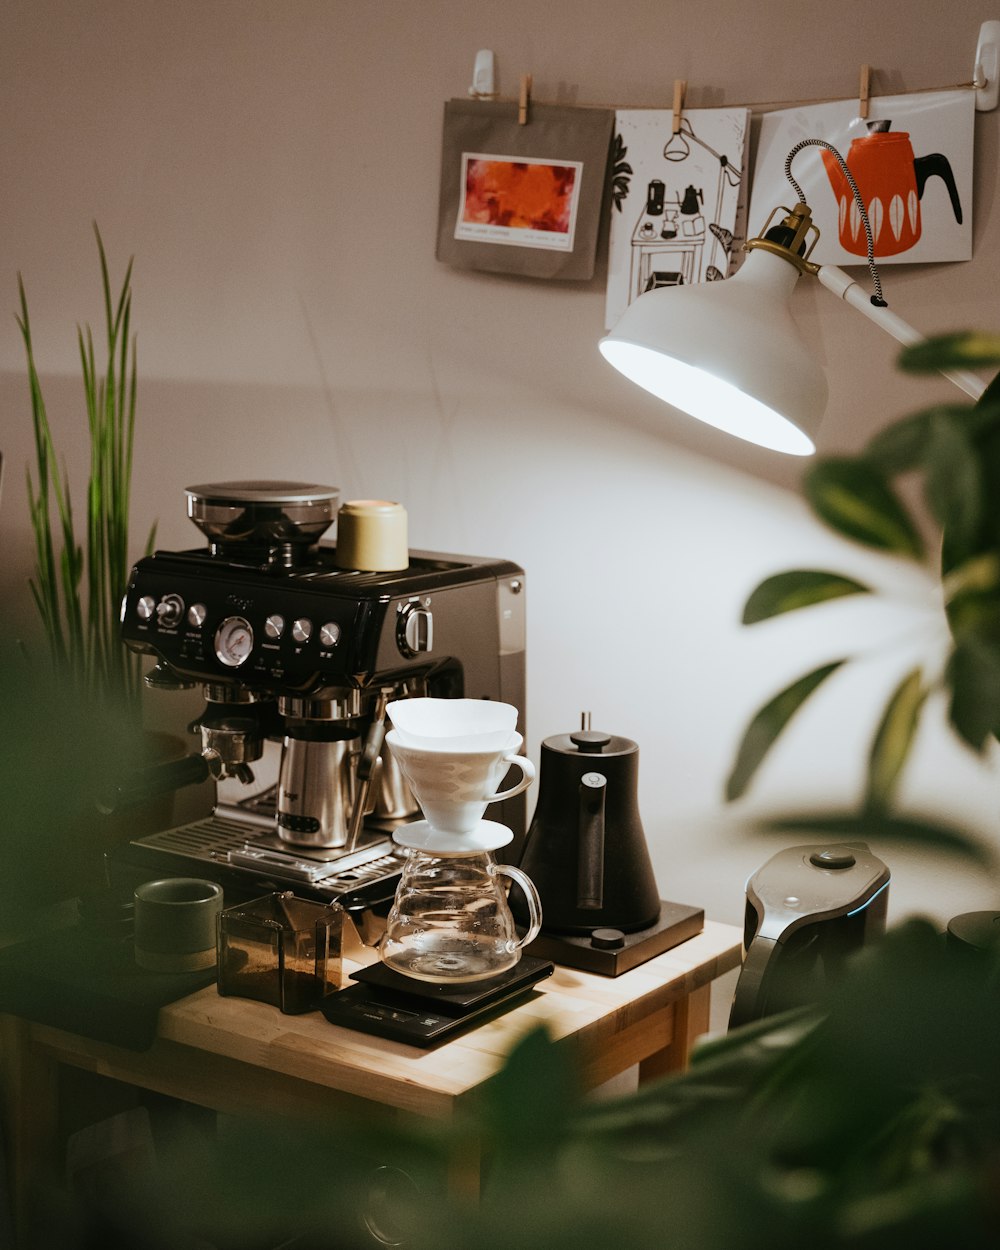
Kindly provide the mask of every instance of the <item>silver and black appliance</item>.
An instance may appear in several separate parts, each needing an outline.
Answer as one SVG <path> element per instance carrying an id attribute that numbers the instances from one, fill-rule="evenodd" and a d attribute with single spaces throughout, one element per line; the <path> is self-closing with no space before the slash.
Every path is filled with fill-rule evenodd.
<path id="1" fill-rule="evenodd" d="M 826 986 L 838 978 L 849 955 L 885 931 L 890 873 L 888 867 L 864 843 L 826 844 L 789 847 L 775 854 L 747 882 L 744 933 L 744 959 L 732 1006 L 729 1024 L 731 1029 L 769 1015 L 813 1002 Z"/>
<path id="2" fill-rule="evenodd" d="M 359 911 L 392 898 L 401 868 L 391 830 L 419 812 L 383 741 L 387 702 L 418 695 L 496 699 L 525 708 L 524 571 L 511 561 L 410 550 L 406 566 L 388 573 L 338 567 L 335 544 L 319 541 L 335 519 L 339 494 L 335 488 L 289 482 L 249 481 L 187 487 L 188 515 L 209 541 L 193 551 L 158 551 L 136 563 L 123 600 L 121 634 L 127 646 L 156 660 L 146 683 L 164 689 L 201 688 L 206 707 L 191 728 L 202 749 L 127 783 L 116 800 L 212 778 L 217 800 L 210 817 L 135 839 L 108 858 L 111 883 L 154 871 L 208 874 L 241 898 L 290 887 L 303 897 L 342 901 Z M 505 855 L 519 856 L 525 829 L 524 795 L 505 802 L 499 817 L 516 835 Z"/>

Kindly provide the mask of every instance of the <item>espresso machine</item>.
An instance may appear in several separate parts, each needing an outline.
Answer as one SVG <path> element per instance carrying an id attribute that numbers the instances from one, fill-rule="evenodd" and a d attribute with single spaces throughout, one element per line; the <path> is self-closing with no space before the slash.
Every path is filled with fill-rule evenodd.
<path id="1" fill-rule="evenodd" d="M 108 880 L 124 884 L 156 873 L 212 876 L 239 902 L 276 889 L 349 907 L 362 930 L 365 913 L 392 899 L 402 866 L 391 831 L 419 811 L 384 742 L 387 702 L 419 696 L 493 699 L 524 708 L 525 674 L 524 570 L 509 561 L 406 550 L 386 567 L 351 567 L 344 547 L 319 541 L 337 517 L 337 489 L 293 482 L 245 481 L 187 487 L 188 514 L 208 544 L 185 552 L 158 551 L 135 564 L 123 602 L 121 635 L 128 648 L 154 658 L 146 684 L 163 690 L 201 687 L 206 707 L 191 727 L 202 749 L 126 782 L 115 802 L 212 778 L 217 799 L 210 817 L 135 839 L 108 856 Z M 526 824 L 523 794 L 506 801 L 500 818 L 516 835 L 506 852 L 513 863 L 520 853 Z"/>

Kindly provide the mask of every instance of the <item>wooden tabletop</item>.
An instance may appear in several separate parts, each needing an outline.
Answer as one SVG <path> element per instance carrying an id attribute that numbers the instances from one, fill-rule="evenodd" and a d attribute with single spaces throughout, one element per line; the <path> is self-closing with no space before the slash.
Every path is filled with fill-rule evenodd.
<path id="1" fill-rule="evenodd" d="M 592 1065 L 587 1084 L 597 1084 L 603 1077 L 602 1066 L 623 1069 L 621 1045 L 634 1047 L 633 1063 L 669 1043 L 673 1005 L 740 963 L 741 931 L 734 927 L 707 921 L 702 934 L 614 979 L 559 966 L 522 1005 L 435 1049 L 424 1050 L 332 1025 L 318 1012 L 292 1017 L 263 1002 L 220 996 L 212 986 L 160 1010 L 158 1039 L 395 1108 L 427 1114 L 442 1114 L 496 1072 L 518 1037 L 542 1023 L 554 1039 L 579 1047 L 581 1061 Z"/>

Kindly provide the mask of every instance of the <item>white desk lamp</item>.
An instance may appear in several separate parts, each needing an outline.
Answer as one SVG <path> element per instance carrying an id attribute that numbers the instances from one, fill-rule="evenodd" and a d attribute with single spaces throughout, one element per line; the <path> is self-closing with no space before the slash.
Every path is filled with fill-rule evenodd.
<path id="1" fill-rule="evenodd" d="M 795 208 L 777 208 L 770 215 L 761 236 L 747 241 L 748 258 L 734 277 L 717 282 L 651 290 L 637 297 L 599 347 L 605 358 L 625 376 L 668 403 L 713 426 L 767 448 L 796 455 L 809 455 L 815 451 L 814 438 L 826 405 L 827 389 L 824 373 L 799 336 L 789 309 L 789 298 L 801 274 L 811 275 L 903 344 L 923 341 L 923 336 L 887 309 L 874 261 L 871 227 L 860 193 L 840 153 L 824 140 L 807 139 L 796 145 L 785 159 L 785 173 L 800 199 Z M 821 146 L 833 153 L 844 171 L 864 224 L 875 294 L 869 295 L 847 274 L 835 266 L 815 264 L 808 259 L 819 236 L 803 193 L 790 171 L 792 158 L 805 146 Z M 944 375 L 975 399 L 986 386 L 976 375 L 952 372 Z M 778 224 L 771 226 L 778 213 L 785 214 Z"/>

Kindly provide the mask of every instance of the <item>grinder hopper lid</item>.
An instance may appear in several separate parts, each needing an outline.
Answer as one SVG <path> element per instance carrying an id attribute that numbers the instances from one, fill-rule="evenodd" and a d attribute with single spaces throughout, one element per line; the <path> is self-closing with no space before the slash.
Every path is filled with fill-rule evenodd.
<path id="1" fill-rule="evenodd" d="M 338 488 L 322 485 L 283 481 L 247 480 L 189 486 L 184 490 L 188 498 L 188 516 L 212 544 L 224 547 L 242 544 L 267 547 L 272 545 L 309 547 L 316 544 L 334 520 L 340 492 Z"/>

